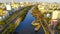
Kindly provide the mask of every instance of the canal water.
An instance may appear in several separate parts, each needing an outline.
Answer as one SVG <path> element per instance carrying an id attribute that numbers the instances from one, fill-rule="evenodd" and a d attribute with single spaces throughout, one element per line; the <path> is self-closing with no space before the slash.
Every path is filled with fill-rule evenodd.
<path id="1" fill-rule="evenodd" d="M 25 19 L 21 22 L 19 26 L 16 30 L 17 33 L 20 34 L 44 34 L 44 32 L 42 28 L 42 26 L 38 32 L 36 32 L 34 31 L 34 27 L 31 25 L 32 21 L 36 20 L 35 19 L 31 13 L 29 12 L 31 11 L 30 9 L 25 18 Z"/>

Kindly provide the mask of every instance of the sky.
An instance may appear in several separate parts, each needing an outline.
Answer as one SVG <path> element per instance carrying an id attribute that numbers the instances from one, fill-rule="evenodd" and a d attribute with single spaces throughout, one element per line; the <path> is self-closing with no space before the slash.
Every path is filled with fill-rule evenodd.
<path id="1" fill-rule="evenodd" d="M 47 2 L 51 3 L 55 2 L 60 3 L 60 0 L 14 0 L 16 2 L 27 2 L 25 1 L 32 2 Z M 0 0 L 0 2 L 11 2 L 12 0 Z"/>

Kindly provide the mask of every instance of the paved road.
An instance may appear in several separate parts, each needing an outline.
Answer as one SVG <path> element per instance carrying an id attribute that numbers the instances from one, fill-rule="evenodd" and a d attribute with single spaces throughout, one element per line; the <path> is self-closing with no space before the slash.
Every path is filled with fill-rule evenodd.
<path id="1" fill-rule="evenodd" d="M 9 24 L 14 23 L 20 14 L 21 14 L 22 10 L 18 10 L 20 11 L 16 14 L 14 14 L 15 16 L 10 17 L 12 18 L 8 18 L 10 19 L 6 21 L 9 23 L 5 25 L 5 26 L 0 32 L 1 34 L 7 27 L 8 29 Z M 24 10 L 24 9 L 23 8 L 23 10 Z M 12 20 L 11 21 L 11 19 L 12 19 Z"/>

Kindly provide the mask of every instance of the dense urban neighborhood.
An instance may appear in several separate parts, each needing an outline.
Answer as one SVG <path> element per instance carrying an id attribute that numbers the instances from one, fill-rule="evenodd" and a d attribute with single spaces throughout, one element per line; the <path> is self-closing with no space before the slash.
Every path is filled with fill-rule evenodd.
<path id="1" fill-rule="evenodd" d="M 38 34 L 36 33 L 41 34 L 60 34 L 60 3 L 55 3 L 57 2 L 52 3 L 44 2 L 24 2 L 16 3 L 13 1 L 10 3 L 11 2 L 7 3 L 8 2 L 4 3 L 0 3 L 0 34 Z"/>

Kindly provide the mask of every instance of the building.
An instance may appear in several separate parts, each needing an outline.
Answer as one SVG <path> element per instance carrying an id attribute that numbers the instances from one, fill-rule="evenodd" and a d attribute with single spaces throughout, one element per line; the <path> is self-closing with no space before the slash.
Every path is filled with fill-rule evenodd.
<path id="1" fill-rule="evenodd" d="M 2 20 L 9 16 L 9 14 L 7 10 L 2 10 L 4 9 L 0 8 L 0 20 Z"/>
<path id="2" fill-rule="evenodd" d="M 53 11 L 52 14 L 52 19 L 60 19 L 60 11 L 56 10 L 57 11 Z"/>
<path id="3" fill-rule="evenodd" d="M 39 12 L 40 10 L 41 12 L 42 13 L 47 12 L 46 6 L 44 5 L 38 5 Z"/>

